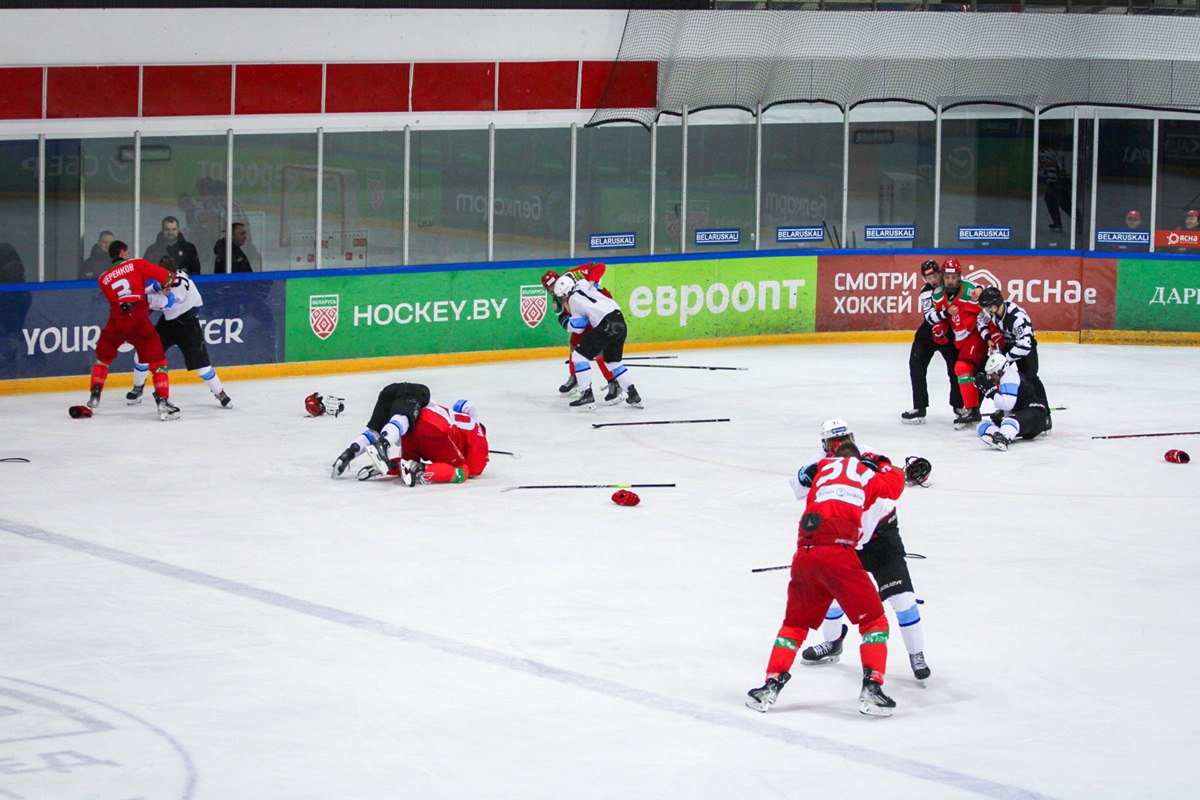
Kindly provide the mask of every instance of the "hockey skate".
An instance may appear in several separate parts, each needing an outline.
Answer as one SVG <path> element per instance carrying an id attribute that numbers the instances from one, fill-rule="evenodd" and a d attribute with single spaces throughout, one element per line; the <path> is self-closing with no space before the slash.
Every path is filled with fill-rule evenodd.
<path id="1" fill-rule="evenodd" d="M 375 442 L 367 447 L 366 452 L 372 467 L 376 475 L 387 475 L 389 468 L 389 458 L 388 453 L 390 445 L 386 437 L 380 435 Z"/>
<path id="2" fill-rule="evenodd" d="M 102 391 L 102 387 L 98 385 L 91 387 L 89 399 L 87 400 L 86 405 L 89 409 L 95 409 L 99 406 Z"/>
<path id="3" fill-rule="evenodd" d="M 566 397 L 572 397 L 578 395 L 578 383 L 576 375 L 573 373 L 569 376 L 568 380 L 561 385 L 558 390 L 560 394 Z"/>
<path id="4" fill-rule="evenodd" d="M 930 677 L 931 671 L 926 662 L 924 657 L 923 652 L 909 654 L 910 665 L 913 671 L 915 678 L 924 685 L 924 681 Z"/>
<path id="5" fill-rule="evenodd" d="M 980 435 L 980 438 L 991 447 L 1002 452 L 1008 449 L 1010 442 L 1003 432 L 999 431 L 993 432 L 986 432 Z"/>
<path id="6" fill-rule="evenodd" d="M 332 465 L 331 473 L 331 477 L 336 478 L 340 476 L 344 473 L 350 462 L 354 459 L 357 454 L 357 444 L 352 444 L 335 459 Z"/>
<path id="7" fill-rule="evenodd" d="M 862 715 L 877 717 L 891 717 L 896 706 L 895 702 L 883 692 L 881 684 L 882 676 L 878 676 L 868 667 L 863 667 L 863 683 L 859 698 L 860 703 L 859 710 Z"/>
<path id="8" fill-rule="evenodd" d="M 979 408 L 975 408 L 963 409 L 962 413 L 956 414 L 954 421 L 954 426 L 961 426 L 974 424 L 980 422 L 982 419 Z"/>
<path id="9" fill-rule="evenodd" d="M 604 399 L 604 403 L 611 405 L 621 401 L 622 390 L 617 379 L 608 381 L 606 393 Z"/>
<path id="10" fill-rule="evenodd" d="M 907 424 L 924 424 L 927 409 L 918 407 L 901 413 L 902 421 Z"/>
<path id="11" fill-rule="evenodd" d="M 231 399 L 223 390 L 220 392 L 215 394 L 214 396 L 220 403 L 223 408 L 229 408 L 231 405 Z"/>
<path id="12" fill-rule="evenodd" d="M 409 487 L 413 487 L 418 483 L 423 483 L 422 477 L 424 474 L 424 463 L 420 460 L 401 460 L 399 476 L 402 482 Z"/>
<path id="13" fill-rule="evenodd" d="M 848 627 L 843 623 L 840 635 L 837 639 L 806 648 L 801 652 L 801 662 L 806 665 L 816 665 L 839 662 L 843 649 L 843 641 L 848 631 Z"/>
<path id="14" fill-rule="evenodd" d="M 176 406 L 168 399 L 160 396 L 155 393 L 154 397 L 156 402 L 157 410 L 160 420 L 165 421 L 170 421 L 178 419 L 180 415 L 180 409 Z"/>
<path id="15" fill-rule="evenodd" d="M 625 403 L 632 407 L 639 408 L 643 408 L 641 398 L 634 385 L 631 384 L 626 391 Z"/>
<path id="16" fill-rule="evenodd" d="M 141 403 L 144 390 L 144 384 L 140 385 L 135 385 L 125 394 L 127 405 L 135 405 Z"/>
<path id="17" fill-rule="evenodd" d="M 569 406 L 574 408 L 588 410 L 593 410 L 595 406 L 595 401 L 592 389 L 590 387 L 582 391 L 578 398 L 570 402 Z"/>
<path id="18" fill-rule="evenodd" d="M 772 704 L 774 705 L 781 690 L 790 679 L 790 672 L 781 672 L 777 678 L 768 677 L 763 686 L 748 691 L 748 699 L 745 704 L 748 708 L 764 714 Z"/>

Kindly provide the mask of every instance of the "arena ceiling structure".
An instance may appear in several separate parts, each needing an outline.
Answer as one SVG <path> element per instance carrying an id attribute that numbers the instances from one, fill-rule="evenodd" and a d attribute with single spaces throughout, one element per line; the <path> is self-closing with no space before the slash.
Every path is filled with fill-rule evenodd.
<path id="1" fill-rule="evenodd" d="M 610 83 L 613 98 L 619 97 L 624 78 L 621 64 L 658 62 L 657 108 L 619 108 L 603 99 L 588 125 L 623 122 L 651 125 L 660 116 L 718 108 L 738 108 L 753 112 L 786 103 L 828 103 L 845 110 L 865 103 L 898 101 L 945 109 L 968 104 L 1000 104 L 1032 111 L 1065 106 L 1113 106 L 1166 110 L 1200 111 L 1200 48 L 1195 47 L 1200 25 L 1194 17 L 1153 17 L 1128 15 L 863 13 L 630 10 Z"/>

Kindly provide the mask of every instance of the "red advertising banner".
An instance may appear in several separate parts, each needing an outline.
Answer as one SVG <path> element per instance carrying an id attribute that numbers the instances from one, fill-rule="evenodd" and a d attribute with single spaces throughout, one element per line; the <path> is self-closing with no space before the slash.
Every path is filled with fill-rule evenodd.
<path id="1" fill-rule="evenodd" d="M 972 252 L 959 256 L 966 280 L 981 286 L 995 286 L 1028 312 L 1037 329 L 1061 331 L 1114 327 L 1117 265 L 1116 259 L 1084 259 L 1077 257 L 1018 256 L 992 256 Z M 819 256 L 816 323 L 817 331 L 862 331 L 915 329 L 920 323 L 918 296 L 923 283 L 917 267 L 925 259 L 918 256 L 855 256 Z"/>
<path id="2" fill-rule="evenodd" d="M 1194 230 L 1173 230 L 1159 229 L 1154 231 L 1154 240 L 1156 248 L 1173 247 L 1171 248 L 1193 249 L 1200 248 L 1200 229 Z"/>

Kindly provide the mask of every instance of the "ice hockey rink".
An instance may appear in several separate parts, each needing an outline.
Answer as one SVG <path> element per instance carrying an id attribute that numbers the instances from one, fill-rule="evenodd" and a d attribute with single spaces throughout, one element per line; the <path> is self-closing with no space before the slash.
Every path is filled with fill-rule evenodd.
<path id="1" fill-rule="evenodd" d="M 902 426 L 898 413 L 910 406 L 906 344 L 849 344 L 644 352 L 678 358 L 629 362 L 646 407 L 570 412 L 556 390 L 566 373 L 560 359 L 261 381 L 226 381 L 234 408 L 223 411 L 199 383 L 173 387 L 182 420 L 160 423 L 151 404 L 125 406 L 128 375 L 114 375 L 95 418 L 72 421 L 66 412 L 85 392 L 0 397 L 0 457 L 30 460 L 0 463 L 0 620 L 0 800 L 512 798 L 1166 798 L 1192 797 L 1200 733 L 1189 701 L 1200 651 L 1189 625 L 1199 597 L 1200 539 L 1194 531 L 1200 464 L 1167 464 L 1164 451 L 1180 447 L 1200 457 L 1200 436 L 1092 439 L 1101 435 L 1196 431 L 1200 349 L 1042 344 L 1040 370 L 1056 412 L 1052 434 L 998 453 L 952 425 L 941 362 L 931 366 L 929 424 Z M 784 606 L 787 571 L 750 572 L 790 561 L 800 509 L 787 480 L 817 447 L 822 418 L 845 417 L 866 449 L 933 461 L 932 486 L 908 488 L 900 502 L 901 528 L 922 607 L 932 679 L 918 686 L 894 626 L 886 689 L 899 705 L 893 718 L 875 721 L 856 713 L 861 680 L 855 631 L 839 664 L 796 669 L 777 706 L 764 716 L 743 707 L 746 690 L 759 685 Z M 398 378 L 428 383 L 436 400 L 474 399 L 496 450 L 486 474 L 463 485 L 417 486 L 329 478 L 330 463 L 361 429 L 380 387 Z M 676 483 L 675 488 L 639 489 L 639 507 L 615 506 L 610 489 L 502 490 L 523 484 Z M 344 415 L 306 418 L 303 398 L 312 391 L 346 397 Z M 591 423 L 723 418 L 730 422 L 593 428 Z M 743 367 L 737 371 L 651 368 L 646 365 Z"/>

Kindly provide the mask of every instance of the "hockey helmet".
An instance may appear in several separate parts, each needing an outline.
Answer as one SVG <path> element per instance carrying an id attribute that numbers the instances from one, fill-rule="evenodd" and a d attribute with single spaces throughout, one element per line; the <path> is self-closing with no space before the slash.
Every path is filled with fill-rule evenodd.
<path id="1" fill-rule="evenodd" d="M 978 302 L 981 307 L 988 308 L 995 306 L 1003 306 L 1004 301 L 1000 290 L 995 287 L 989 286 L 982 289 L 978 297 Z"/>
<path id="2" fill-rule="evenodd" d="M 941 268 L 941 272 L 945 275 L 957 275 L 961 276 L 962 272 L 961 262 L 954 258 L 949 258 L 944 261 Z"/>
<path id="3" fill-rule="evenodd" d="M 941 272 L 941 268 L 937 261 L 933 259 L 929 259 L 920 264 L 920 271 L 923 276 L 928 276 L 934 274 L 938 274 Z"/>
<path id="4" fill-rule="evenodd" d="M 906 482 L 910 485 L 916 485 L 927 486 L 929 477 L 932 471 L 932 466 L 930 461 L 922 457 L 916 456 L 910 456 L 906 458 L 905 467 L 905 476 Z"/>
<path id="5" fill-rule="evenodd" d="M 560 276 L 554 269 L 549 269 L 542 275 L 541 282 L 544 288 L 549 291 L 553 291 L 555 284 Z"/>
<path id="6" fill-rule="evenodd" d="M 855 443 L 854 434 L 850 427 L 844 420 L 836 418 L 826 420 L 822 423 L 821 438 L 822 445 L 827 455 L 835 452 L 839 446 L 848 442 Z"/>
<path id="7" fill-rule="evenodd" d="M 322 397 L 319 393 L 315 392 L 305 398 L 305 408 L 308 414 L 315 417 L 327 414 L 337 416 L 344 411 L 344 399 L 339 397 L 330 396 L 326 397 Z"/>
<path id="8" fill-rule="evenodd" d="M 577 278 L 572 273 L 565 273 L 556 280 L 553 287 L 553 293 L 559 297 L 567 297 L 577 284 Z"/>
<path id="9" fill-rule="evenodd" d="M 985 374 L 992 378 L 997 378 L 1002 374 L 1008 363 L 1006 356 L 1002 352 L 996 351 L 991 354 L 987 359 L 984 366 L 984 370 Z"/>

